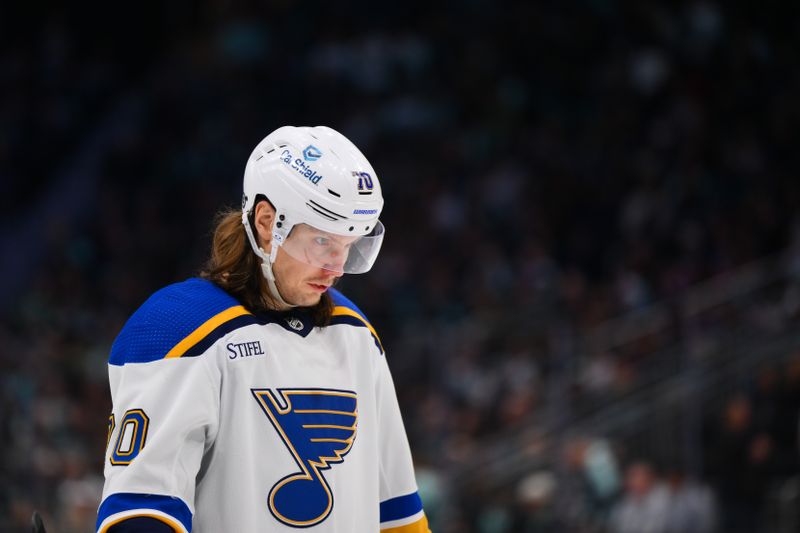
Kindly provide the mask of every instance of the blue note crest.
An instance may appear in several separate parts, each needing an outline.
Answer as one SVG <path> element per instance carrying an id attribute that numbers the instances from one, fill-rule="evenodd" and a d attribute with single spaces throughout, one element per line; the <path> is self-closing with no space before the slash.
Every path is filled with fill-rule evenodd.
<path id="1" fill-rule="evenodd" d="M 290 474 L 281 479 L 271 488 L 268 499 L 270 511 L 279 522 L 294 527 L 310 527 L 323 522 L 333 509 L 334 497 L 322 472 L 343 461 L 355 441 L 357 426 L 357 397 L 354 392 L 326 389 L 251 389 L 252 393 L 299 467 L 299 471 Z"/>

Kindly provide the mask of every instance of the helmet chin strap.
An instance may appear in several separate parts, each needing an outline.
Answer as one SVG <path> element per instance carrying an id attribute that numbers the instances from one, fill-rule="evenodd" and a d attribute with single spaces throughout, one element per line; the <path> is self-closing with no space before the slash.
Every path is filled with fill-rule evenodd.
<path id="1" fill-rule="evenodd" d="M 267 282 L 269 290 L 273 299 L 279 304 L 286 307 L 297 307 L 297 305 L 287 302 L 281 295 L 277 287 L 272 265 L 277 256 L 278 245 L 273 237 L 271 244 L 271 252 L 268 256 L 263 249 L 257 246 L 255 238 L 246 213 L 243 213 L 242 220 L 244 226 L 253 251 L 262 261 L 261 267 L 262 273 Z"/>
<path id="2" fill-rule="evenodd" d="M 273 239 L 271 253 L 268 258 L 263 251 L 263 249 L 259 248 L 260 254 L 259 254 L 262 258 L 262 262 L 261 266 L 262 272 L 267 281 L 272 296 L 280 305 L 288 307 L 297 307 L 297 305 L 285 301 L 281 295 L 277 287 L 272 267 L 274 259 L 277 255 L 277 250 L 278 246 Z"/>

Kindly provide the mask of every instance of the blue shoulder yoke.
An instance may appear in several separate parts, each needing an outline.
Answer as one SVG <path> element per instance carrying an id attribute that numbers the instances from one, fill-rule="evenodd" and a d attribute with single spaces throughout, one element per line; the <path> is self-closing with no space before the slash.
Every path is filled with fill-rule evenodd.
<path id="1" fill-rule="evenodd" d="M 190 279 L 170 285 L 154 293 L 129 319 L 112 345 L 109 363 L 113 365 L 123 365 L 127 363 L 143 363 L 165 358 L 196 355 L 200 353 L 223 334 L 255 321 L 254 317 L 245 310 L 237 300 L 209 281 L 197 278 Z"/>

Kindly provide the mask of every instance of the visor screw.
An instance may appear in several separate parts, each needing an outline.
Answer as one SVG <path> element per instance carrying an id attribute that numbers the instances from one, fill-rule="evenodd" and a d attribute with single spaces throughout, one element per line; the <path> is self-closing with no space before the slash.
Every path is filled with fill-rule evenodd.
<path id="1" fill-rule="evenodd" d="M 277 222 L 276 225 L 279 229 L 280 228 L 282 227 L 282 223 L 281 222 Z"/>
<path id="2" fill-rule="evenodd" d="M 354 229 L 354 228 L 352 225 L 349 229 L 349 231 L 353 231 Z"/>
<path id="3" fill-rule="evenodd" d="M 285 216 L 283 215 L 279 215 L 279 220 L 283 221 L 284 219 L 285 221 Z"/>
<path id="4" fill-rule="evenodd" d="M 368 231 L 370 228 L 368 225 L 365 229 L 365 231 Z"/>

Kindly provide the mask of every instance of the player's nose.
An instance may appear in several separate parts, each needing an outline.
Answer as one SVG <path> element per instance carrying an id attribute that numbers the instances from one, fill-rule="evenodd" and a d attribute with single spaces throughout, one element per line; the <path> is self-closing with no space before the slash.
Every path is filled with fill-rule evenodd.
<path id="1" fill-rule="evenodd" d="M 334 275 L 338 277 L 343 275 L 345 263 L 348 255 L 346 251 L 340 250 L 332 250 L 327 256 L 323 267 L 326 271 L 334 273 Z"/>

